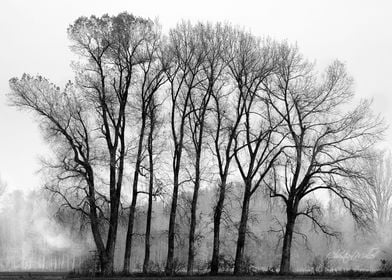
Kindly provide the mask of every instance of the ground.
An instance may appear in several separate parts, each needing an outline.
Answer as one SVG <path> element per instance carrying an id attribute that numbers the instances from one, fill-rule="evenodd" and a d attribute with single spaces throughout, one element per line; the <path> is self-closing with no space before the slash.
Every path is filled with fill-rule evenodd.
<path id="1" fill-rule="evenodd" d="M 185 276 L 169 277 L 161 277 L 157 276 L 153 277 L 119 277 L 119 276 L 107 278 L 103 277 L 89 277 L 85 276 L 81 277 L 71 276 L 67 273 L 33 272 L 0 272 L 0 279 L 37 279 L 48 280 L 71 279 L 79 280 L 98 279 L 123 280 L 127 279 L 134 280 L 190 280 L 227 280 L 256 280 L 260 279 L 265 280 L 276 280 L 293 279 L 298 280 L 321 279 L 331 280 L 334 279 L 344 280 L 349 279 L 366 279 L 370 278 L 375 280 L 380 279 L 386 280 L 387 279 L 392 279 L 392 277 L 373 277 L 367 276 L 357 277 L 337 276 L 339 275 L 331 276 L 267 276 L 263 275 L 253 276 L 199 276 L 189 277 Z"/>

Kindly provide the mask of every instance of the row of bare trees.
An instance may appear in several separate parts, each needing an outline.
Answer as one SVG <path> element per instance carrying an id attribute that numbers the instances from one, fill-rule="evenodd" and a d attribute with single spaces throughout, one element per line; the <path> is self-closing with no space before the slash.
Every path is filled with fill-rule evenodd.
<path id="1" fill-rule="evenodd" d="M 286 215 L 280 272 L 290 272 L 290 255 L 297 216 L 307 217 L 325 233 L 333 234 L 320 220 L 320 207 L 307 198 L 314 192 L 327 189 L 342 199 L 358 221 L 365 221 L 366 209 L 352 191 L 369 178 L 358 163 L 359 159 L 368 157 L 368 151 L 378 139 L 384 128 L 380 119 L 372 115 L 368 101 L 360 101 L 358 106 L 353 106 L 352 80 L 348 75 L 343 64 L 338 61 L 333 62 L 321 76 L 316 73 L 314 65 L 306 60 L 294 45 L 256 37 L 249 33 L 226 24 L 180 23 L 164 37 L 157 23 L 125 13 L 116 16 L 80 17 L 67 29 L 73 50 L 79 57 L 74 64 L 75 80 L 62 89 L 40 76 L 35 77 L 25 74 L 20 78 L 11 78 L 9 99 L 14 106 L 34 112 L 38 116 L 44 135 L 53 149 L 53 157 L 44 162 L 51 172 L 46 188 L 61 198 L 67 206 L 89 218 L 92 234 L 99 254 L 102 271 L 106 274 L 112 273 L 120 210 L 129 209 L 123 270 L 129 272 L 137 204 L 147 202 L 139 195 L 147 195 L 148 204 L 143 272 L 149 272 L 150 237 L 153 199 L 163 193 L 170 202 L 170 215 L 168 231 L 166 274 L 174 274 L 176 223 L 178 212 L 179 194 L 185 189 L 192 191 L 188 245 L 188 274 L 193 274 L 194 267 L 198 196 L 201 187 L 217 187 L 218 193 L 213 210 L 213 237 L 211 274 L 219 273 L 220 229 L 224 212 L 227 187 L 233 181 L 240 180 L 243 195 L 234 270 L 235 275 L 243 271 L 250 202 L 254 194 L 262 188 L 285 203 Z M 141 181 L 146 182 L 147 190 L 141 188 Z M 130 194 L 131 204 L 126 202 Z"/>

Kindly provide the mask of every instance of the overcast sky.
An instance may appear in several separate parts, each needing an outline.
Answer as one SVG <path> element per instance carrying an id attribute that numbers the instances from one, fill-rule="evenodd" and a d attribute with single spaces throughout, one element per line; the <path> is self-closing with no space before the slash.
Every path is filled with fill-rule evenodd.
<path id="1" fill-rule="evenodd" d="M 40 74 L 61 86 L 74 77 L 69 66 L 72 58 L 66 33 L 67 26 L 80 16 L 101 15 L 105 13 L 112 15 L 125 11 L 151 19 L 158 18 L 166 31 L 182 19 L 194 21 L 225 21 L 244 27 L 259 36 L 269 36 L 276 39 L 286 39 L 290 42 L 297 43 L 302 53 L 312 61 L 316 61 L 320 67 L 324 67 L 334 59 L 339 59 L 347 64 L 348 70 L 355 80 L 356 94 L 362 98 L 374 98 L 374 111 L 383 115 L 387 123 L 392 123 L 392 90 L 390 84 L 392 80 L 392 1 L 362 1 L 358 0 L 322 1 L 313 0 L 305 1 L 288 0 L 284 1 L 250 1 L 246 0 L 234 1 L 195 0 L 191 1 L 150 1 L 146 0 L 110 1 L 52 1 L 35 1 L 0 0 L 0 156 L 0 174 L 10 188 L 32 189 L 39 186 L 42 181 L 36 173 L 40 169 L 39 157 L 48 152 L 39 130 L 38 125 L 31 115 L 8 106 L 5 95 L 9 90 L 8 81 L 11 77 L 20 76 L 24 73 Z M 392 133 L 388 131 L 386 137 L 386 147 L 392 143 Z"/>

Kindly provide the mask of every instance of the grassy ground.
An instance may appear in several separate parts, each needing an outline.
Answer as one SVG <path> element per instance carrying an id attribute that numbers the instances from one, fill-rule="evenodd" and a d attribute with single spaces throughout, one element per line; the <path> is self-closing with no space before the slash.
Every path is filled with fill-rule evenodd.
<path id="1" fill-rule="evenodd" d="M 128 279 L 133 280 L 227 280 L 255 280 L 259 279 L 266 280 L 280 280 L 289 279 L 298 280 L 321 279 L 337 279 L 341 280 L 350 279 L 392 279 L 391 275 L 388 276 L 380 273 L 358 272 L 351 271 L 347 272 L 331 273 L 325 275 L 303 275 L 295 274 L 287 276 L 271 275 L 267 275 L 237 276 L 227 275 L 211 276 L 207 275 L 203 276 L 176 276 L 172 277 L 160 276 L 138 276 L 140 275 L 130 276 L 97 277 L 89 276 L 73 275 L 68 273 L 48 272 L 0 272 L 0 279 L 37 279 L 50 280 L 71 279 L 78 280 L 99 279 L 122 280 Z"/>

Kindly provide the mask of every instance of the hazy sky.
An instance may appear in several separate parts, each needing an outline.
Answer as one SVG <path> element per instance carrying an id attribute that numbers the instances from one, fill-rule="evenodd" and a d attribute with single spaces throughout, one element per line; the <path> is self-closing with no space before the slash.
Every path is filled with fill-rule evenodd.
<path id="1" fill-rule="evenodd" d="M 30 114 L 18 111 L 8 106 L 5 94 L 9 92 L 8 81 L 11 77 L 20 76 L 25 72 L 32 74 L 40 74 L 61 86 L 74 77 L 69 66 L 72 58 L 66 33 L 67 26 L 80 16 L 100 15 L 107 13 L 112 15 L 124 11 L 143 17 L 158 18 L 165 30 L 173 26 L 182 19 L 209 21 L 226 21 L 247 28 L 257 35 L 297 42 L 300 49 L 306 57 L 324 67 L 335 58 L 347 63 L 348 70 L 355 80 L 355 87 L 357 96 L 374 99 L 374 111 L 383 115 L 387 123 L 392 123 L 392 97 L 390 83 L 392 79 L 392 1 L 362 1 L 358 0 L 322 1 L 315 0 L 303 1 L 261 1 L 227 1 L 202 0 L 186 1 L 150 1 L 146 0 L 110 1 L 72 1 L 0 0 L 0 155 L 0 173 L 2 178 L 7 181 L 10 189 L 19 188 L 31 189 L 39 185 L 41 180 L 35 172 L 40 168 L 39 158 L 48 151 L 39 131 L 37 123 Z M 388 131 L 386 139 L 386 146 L 392 145 L 392 133 Z"/>

